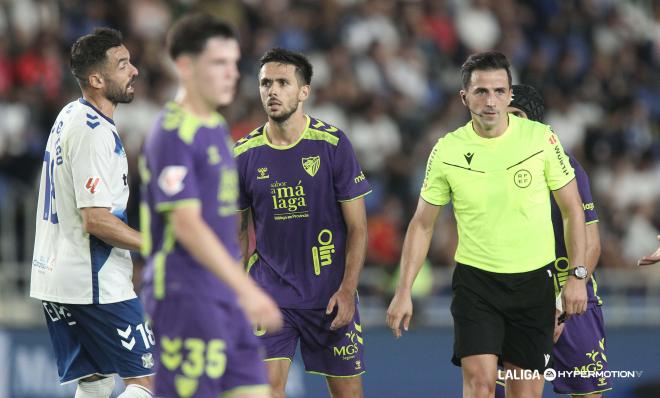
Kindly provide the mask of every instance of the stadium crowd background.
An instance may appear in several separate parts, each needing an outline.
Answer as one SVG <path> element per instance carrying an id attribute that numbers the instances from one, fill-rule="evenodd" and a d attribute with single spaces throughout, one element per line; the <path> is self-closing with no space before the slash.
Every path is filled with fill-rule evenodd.
<path id="1" fill-rule="evenodd" d="M 268 49 L 278 46 L 306 53 L 314 65 L 313 95 L 306 105 L 306 112 L 346 131 L 375 190 L 367 197 L 369 232 L 367 275 L 383 275 L 382 280 L 365 284 L 363 292 L 387 295 L 392 283 L 387 280 L 396 267 L 406 226 L 416 205 L 427 157 L 435 140 L 468 121 L 469 114 L 458 98 L 460 64 L 473 52 L 492 49 L 504 52 L 512 63 L 514 82 L 533 85 L 543 93 L 546 103 L 545 121 L 552 125 L 567 150 L 572 151 L 589 173 L 599 216 L 603 251 L 600 263 L 601 268 L 635 268 L 636 259 L 656 249 L 660 219 L 660 5 L 659 1 L 569 0 L 323 0 L 169 0 L 1 0 L 0 5 L 0 225 L 0 279 L 12 274 L 10 268 L 21 269 L 11 283 L 27 296 L 37 182 L 42 165 L 43 148 L 53 121 L 63 105 L 79 96 L 79 90 L 68 68 L 68 52 L 73 40 L 100 25 L 121 29 L 139 74 L 134 103 L 120 106 L 115 119 L 125 144 L 131 170 L 131 224 L 137 226 L 138 181 L 135 158 L 163 103 L 174 96 L 172 70 L 164 50 L 164 35 L 173 20 L 188 10 L 206 11 L 232 23 L 240 33 L 242 47 L 241 82 L 236 102 L 223 111 L 237 139 L 266 121 L 257 93 L 258 58 Z M 449 207 L 438 224 L 428 261 L 435 270 L 452 266 L 457 236 Z M 660 286 L 660 268 L 644 270 Z"/>

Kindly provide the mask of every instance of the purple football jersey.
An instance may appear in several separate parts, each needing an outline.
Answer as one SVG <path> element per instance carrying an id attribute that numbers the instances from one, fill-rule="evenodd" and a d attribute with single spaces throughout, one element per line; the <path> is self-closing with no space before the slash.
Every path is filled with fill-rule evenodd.
<path id="1" fill-rule="evenodd" d="M 200 205 L 203 219 L 234 258 L 239 259 L 237 202 L 238 194 L 238 177 L 232 151 L 233 144 L 222 116 L 216 113 L 210 121 L 203 121 L 184 111 L 177 103 L 169 102 L 158 120 L 152 132 L 145 141 L 140 167 L 142 183 L 141 226 L 143 233 L 143 254 L 147 259 L 144 281 L 145 293 L 159 299 L 166 295 L 199 295 L 218 300 L 235 300 L 235 294 L 216 277 L 195 260 L 175 239 L 173 228 L 167 215 L 170 211 L 179 206 Z"/>
<path id="2" fill-rule="evenodd" d="M 555 238 L 555 247 L 556 257 L 555 264 L 553 268 L 555 288 L 557 294 L 568 278 L 568 270 L 570 267 L 568 263 L 568 256 L 564 238 L 564 232 L 562 216 L 557 204 L 551 194 L 551 212 Z M 581 197 L 585 220 L 587 224 L 598 222 L 598 216 L 593 201 L 590 189 L 588 176 L 581 165 L 571 154 L 567 152 L 570 163 L 574 170 L 579 192 Z M 596 293 L 597 285 L 593 274 L 587 285 L 588 301 L 589 305 L 596 304 L 601 306 L 602 302 Z"/>
<path id="3" fill-rule="evenodd" d="M 273 145 L 268 141 L 264 125 L 237 142 L 234 150 L 239 172 L 239 209 L 251 209 L 256 231 L 256 250 L 248 262 L 250 274 L 277 302 L 283 308 L 315 309 L 326 307 L 329 299 L 337 290 L 344 276 L 346 241 L 347 233 L 340 202 L 353 200 L 370 192 L 370 186 L 361 170 L 350 142 L 342 131 L 317 119 L 307 117 L 307 127 L 295 144 L 283 147 Z"/>

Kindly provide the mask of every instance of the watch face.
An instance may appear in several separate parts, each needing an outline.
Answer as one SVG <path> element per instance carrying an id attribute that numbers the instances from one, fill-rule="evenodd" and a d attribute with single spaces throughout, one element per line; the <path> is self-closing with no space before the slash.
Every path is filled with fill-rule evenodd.
<path id="1" fill-rule="evenodd" d="M 575 268 L 575 273 L 574 271 L 575 276 L 579 278 L 580 279 L 585 279 L 587 276 L 587 271 L 586 267 L 580 266 L 579 266 Z"/>

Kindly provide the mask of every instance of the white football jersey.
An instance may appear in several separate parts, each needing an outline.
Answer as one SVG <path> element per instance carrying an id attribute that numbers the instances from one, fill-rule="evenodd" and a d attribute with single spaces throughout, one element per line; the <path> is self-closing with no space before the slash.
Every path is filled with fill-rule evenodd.
<path id="1" fill-rule="evenodd" d="M 127 160 L 123 146 L 113 121 L 105 116 L 87 101 L 82 98 L 65 106 L 58 116 L 50 133 L 45 152 L 40 184 L 36 221 L 36 232 L 31 277 L 31 297 L 60 303 L 81 304 L 102 304 L 128 300 L 136 297 L 132 283 L 132 261 L 128 250 L 113 247 L 84 231 L 81 209 L 88 207 L 105 207 L 126 223 L 126 207 L 129 194 Z"/>

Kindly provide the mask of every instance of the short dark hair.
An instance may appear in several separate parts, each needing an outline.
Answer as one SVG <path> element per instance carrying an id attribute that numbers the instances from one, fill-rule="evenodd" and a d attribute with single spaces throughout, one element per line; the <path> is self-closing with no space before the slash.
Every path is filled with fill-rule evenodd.
<path id="1" fill-rule="evenodd" d="M 461 67 L 462 85 L 465 90 L 469 85 L 471 77 L 473 71 L 478 70 L 489 70 L 506 69 L 509 86 L 511 86 L 512 80 L 510 69 L 510 65 L 505 55 L 499 52 L 493 51 L 488 52 L 483 52 L 470 55 Z"/>
<path id="2" fill-rule="evenodd" d="M 299 53 L 280 48 L 273 48 L 264 54 L 260 60 L 260 66 L 262 67 L 267 63 L 272 62 L 291 65 L 295 66 L 298 77 L 300 81 L 304 82 L 305 85 L 310 85 L 313 73 L 313 69 L 311 64 L 305 56 Z"/>
<path id="3" fill-rule="evenodd" d="M 172 26 L 167 35 L 167 47 L 170 57 L 174 59 L 183 54 L 199 55 L 204 49 L 207 43 L 210 38 L 219 37 L 226 39 L 236 39 L 237 37 L 233 28 L 228 24 L 210 15 L 201 13 L 187 14 L 181 18 Z"/>
<path id="4" fill-rule="evenodd" d="M 120 31 L 111 28 L 104 27 L 100 28 L 96 28 L 92 33 L 78 38 L 71 48 L 70 57 L 70 65 L 72 73 L 77 79 L 81 86 L 87 86 L 89 74 L 94 70 L 104 65 L 107 60 L 107 50 L 111 48 L 121 46 L 123 42 L 123 37 Z"/>
<path id="5" fill-rule="evenodd" d="M 540 93 L 532 86 L 519 84 L 521 85 L 512 85 L 513 97 L 509 106 L 522 110 L 530 120 L 541 121 L 544 113 L 544 100 Z"/>

